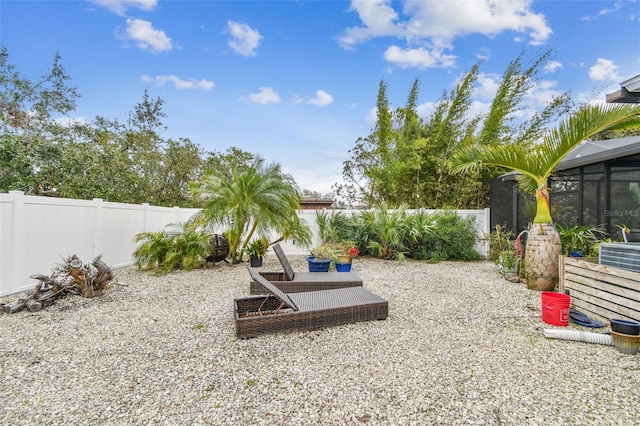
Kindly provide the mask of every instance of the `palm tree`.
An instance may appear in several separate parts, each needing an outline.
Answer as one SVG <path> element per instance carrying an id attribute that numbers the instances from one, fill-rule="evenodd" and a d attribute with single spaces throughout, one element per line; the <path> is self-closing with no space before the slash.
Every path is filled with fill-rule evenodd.
<path id="1" fill-rule="evenodd" d="M 526 281 L 529 288 L 539 290 L 552 290 L 558 282 L 558 257 L 561 252 L 560 236 L 552 223 L 549 203 L 548 180 L 552 172 L 561 160 L 582 142 L 605 130 L 619 130 L 640 126 L 640 107 L 632 105 L 616 105 L 607 104 L 584 106 L 566 119 L 548 134 L 540 144 L 528 146 L 522 144 L 474 146 L 462 149 L 453 156 L 452 165 L 452 172 L 463 172 L 477 169 L 486 165 L 499 166 L 519 172 L 518 181 L 521 189 L 536 196 L 536 214 L 527 241 L 525 256 Z"/>
<path id="2" fill-rule="evenodd" d="M 202 223 L 209 223 L 222 225 L 228 227 L 227 236 L 233 263 L 240 263 L 248 242 L 256 231 L 261 236 L 268 235 L 271 230 L 279 233 L 280 237 L 271 243 L 294 238 L 300 245 L 309 245 L 311 241 L 310 228 L 300 221 L 297 211 L 300 207 L 300 196 L 292 176 L 282 173 L 280 163 L 265 164 L 263 157 L 257 156 L 248 167 L 231 167 L 231 175 L 221 170 L 213 171 L 193 186 L 193 194 L 205 200 L 204 207 L 195 219 Z"/>

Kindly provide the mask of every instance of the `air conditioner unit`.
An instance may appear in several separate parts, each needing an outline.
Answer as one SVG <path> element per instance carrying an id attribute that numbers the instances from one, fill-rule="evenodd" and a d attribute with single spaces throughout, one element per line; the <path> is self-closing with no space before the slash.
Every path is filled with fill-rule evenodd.
<path id="1" fill-rule="evenodd" d="M 601 243 L 599 253 L 599 262 L 600 264 L 614 267 L 640 273 L 640 243 Z"/>

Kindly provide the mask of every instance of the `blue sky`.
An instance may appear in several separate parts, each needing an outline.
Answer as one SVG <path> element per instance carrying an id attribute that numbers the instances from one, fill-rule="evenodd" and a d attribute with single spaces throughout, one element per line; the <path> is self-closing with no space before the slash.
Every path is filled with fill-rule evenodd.
<path id="1" fill-rule="evenodd" d="M 526 100 L 530 108 L 538 108 L 553 95 L 568 90 L 576 102 L 603 100 L 605 94 L 618 89 L 621 82 L 640 73 L 640 4 L 635 1 L 428 0 L 278 1 L 139 0 L 21 1 L 0 0 L 0 43 L 8 49 L 10 62 L 26 77 L 34 79 L 48 71 L 56 51 L 62 55 L 62 62 L 82 96 L 71 119 L 91 121 L 98 115 L 124 121 L 147 89 L 152 97 L 161 97 L 165 102 L 167 138 L 188 138 L 208 150 L 225 151 L 231 145 L 280 163 L 302 188 L 327 193 L 334 182 L 342 182 L 342 165 L 358 137 L 367 137 L 374 125 L 375 104 L 380 80 L 387 82 L 389 100 L 393 107 L 403 106 L 415 78 L 420 79 L 420 111 L 426 116 L 431 105 L 480 59 L 484 59 L 473 106 L 477 113 L 485 110 L 508 63 L 524 51 L 526 61 L 550 46 L 556 52 L 541 81 Z"/>

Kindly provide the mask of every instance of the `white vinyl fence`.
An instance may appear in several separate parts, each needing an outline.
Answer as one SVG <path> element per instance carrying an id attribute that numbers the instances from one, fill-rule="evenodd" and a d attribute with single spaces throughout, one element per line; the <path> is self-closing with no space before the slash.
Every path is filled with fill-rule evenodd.
<path id="1" fill-rule="evenodd" d="M 161 231 L 167 224 L 187 221 L 198 209 L 175 208 L 107 202 L 100 199 L 88 200 L 78 200 L 24 195 L 20 190 L 0 194 L 0 297 L 32 289 L 37 282 L 29 277 L 34 274 L 50 275 L 56 264 L 62 263 L 63 259 L 75 254 L 85 263 L 89 263 L 100 254 L 105 263 L 114 268 L 131 265 L 134 261 L 132 254 L 137 247 L 133 240 L 138 233 Z M 489 232 L 489 210 L 459 210 L 461 216 L 475 215 L 479 238 Z M 300 211 L 301 218 L 312 230 L 314 237 L 314 246 L 318 243 L 315 211 Z M 282 242 L 284 253 L 295 255 L 308 253 L 310 249 L 293 242 Z M 487 254 L 486 244 L 478 242 L 476 249 L 482 256 Z M 358 211 L 341 211 L 347 214 Z"/>

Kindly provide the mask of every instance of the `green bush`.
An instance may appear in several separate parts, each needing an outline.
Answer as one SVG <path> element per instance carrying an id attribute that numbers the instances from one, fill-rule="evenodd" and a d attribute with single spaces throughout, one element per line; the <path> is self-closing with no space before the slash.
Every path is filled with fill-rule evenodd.
<path id="1" fill-rule="evenodd" d="M 195 229 L 191 224 L 183 225 L 178 223 L 168 225 L 164 231 L 158 232 L 147 232 L 136 235 L 133 242 L 142 243 L 133 253 L 136 266 L 140 269 L 154 270 L 157 274 L 164 274 L 178 269 L 191 270 L 205 266 L 207 262 L 206 257 L 211 253 L 210 236 L 207 232 Z"/>
<path id="2" fill-rule="evenodd" d="M 409 211 L 406 205 L 401 205 L 396 210 L 380 204 L 376 209 L 364 211 L 350 217 L 340 212 L 329 214 L 325 212 L 316 212 L 316 220 L 319 226 L 320 236 L 324 244 L 337 243 L 347 240 L 354 242 L 361 255 L 368 255 L 385 259 L 402 260 L 406 257 L 431 261 L 452 260 L 476 260 L 480 258 L 474 248 L 477 238 L 474 218 L 462 218 L 454 211 L 449 210 L 439 213 L 429 213 L 422 210 Z"/>
<path id="3" fill-rule="evenodd" d="M 513 232 L 509 229 L 505 229 L 500 225 L 496 225 L 495 230 L 484 239 L 489 242 L 489 252 L 488 259 L 498 262 L 501 253 L 506 250 L 514 250 Z"/>
<path id="4" fill-rule="evenodd" d="M 459 260 L 468 261 L 477 260 L 481 257 L 474 249 L 477 238 L 475 227 L 475 217 L 462 218 L 455 211 L 445 211 L 437 213 L 432 216 L 433 223 L 432 232 L 424 233 L 410 254 L 411 258 L 428 260 L 434 262 L 446 260 Z"/>

